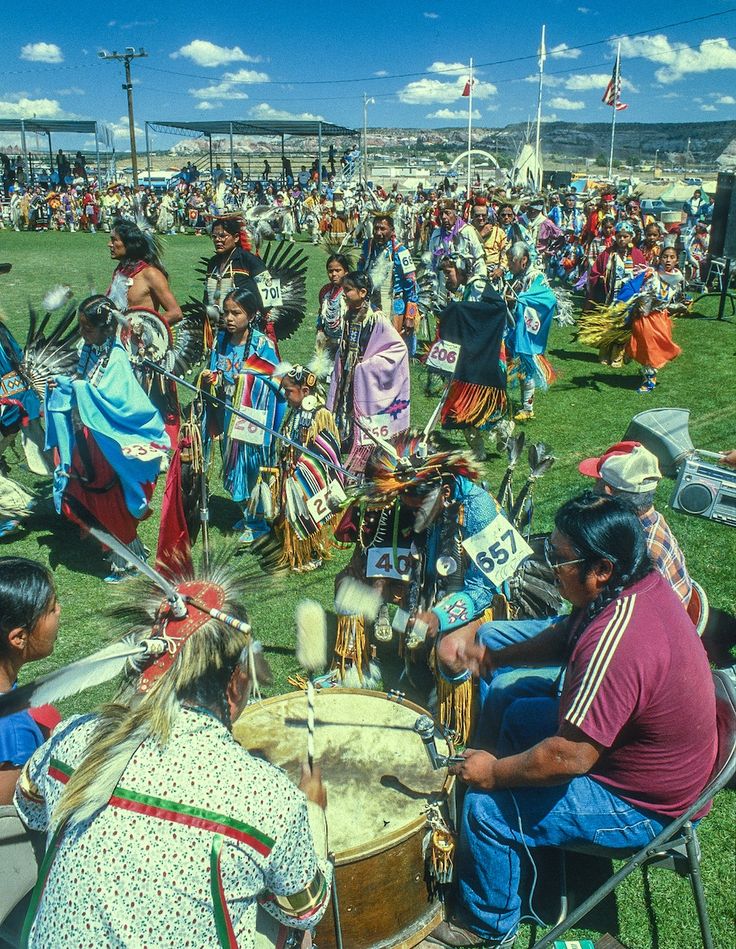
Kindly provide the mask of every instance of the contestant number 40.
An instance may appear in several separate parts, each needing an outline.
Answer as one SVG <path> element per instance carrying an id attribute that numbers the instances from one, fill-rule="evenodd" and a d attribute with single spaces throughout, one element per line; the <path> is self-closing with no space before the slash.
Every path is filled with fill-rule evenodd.
<path id="1" fill-rule="evenodd" d="M 409 551 L 405 549 L 397 549 L 395 558 L 393 548 L 389 547 L 369 548 L 367 555 L 367 564 L 366 577 L 371 578 L 380 578 L 397 580 L 406 582 L 410 579 L 411 563 L 411 556 Z"/>
<path id="2" fill-rule="evenodd" d="M 460 344 L 450 342 L 439 339 L 433 345 L 426 359 L 426 366 L 445 373 L 454 374 L 457 367 L 457 363 L 461 348 Z"/>
<path id="3" fill-rule="evenodd" d="M 495 586 L 499 586 L 513 575 L 520 563 L 532 553 L 532 549 L 512 524 L 503 515 L 498 514 L 487 527 L 463 542 L 464 547 L 477 566 Z"/>

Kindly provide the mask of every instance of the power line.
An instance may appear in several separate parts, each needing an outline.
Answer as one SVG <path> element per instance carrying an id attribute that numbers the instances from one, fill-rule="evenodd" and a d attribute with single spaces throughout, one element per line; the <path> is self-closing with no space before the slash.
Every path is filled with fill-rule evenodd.
<path id="1" fill-rule="evenodd" d="M 457 65 L 443 69 L 379 76 L 348 78 L 337 78 L 321 80 L 299 80 L 300 85 L 334 85 L 351 83 L 380 82 L 391 80 L 444 75 L 448 76 L 457 75 Z M 656 26 L 652 26 L 642 30 L 627 33 L 621 35 L 629 38 L 647 35 L 656 31 L 670 29 L 736 13 L 736 7 L 729 9 Z M 173 70 L 150 66 L 141 66 L 142 69 L 183 77 L 200 79 L 212 82 L 231 81 L 217 76 Z M 539 59 L 537 51 L 531 54 L 477 64 L 476 69 L 492 67 Z M 608 43 L 618 37 L 610 36 L 567 48 L 566 52 L 583 50 Z M 247 84 L 261 86 L 290 84 L 295 80 L 270 79 L 260 82 Z M 681 48 L 694 48 L 688 45 Z"/>

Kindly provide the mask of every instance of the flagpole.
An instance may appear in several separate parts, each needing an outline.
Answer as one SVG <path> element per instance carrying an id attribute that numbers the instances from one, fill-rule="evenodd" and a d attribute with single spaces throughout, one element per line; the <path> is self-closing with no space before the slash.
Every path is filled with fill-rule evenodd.
<path id="1" fill-rule="evenodd" d="M 473 97 L 473 59 L 471 56 L 470 61 L 469 79 L 468 132 L 468 148 L 467 171 L 467 189 L 466 196 L 468 201 L 470 199 L 471 187 L 471 175 L 472 171 L 471 167 L 472 163 L 471 155 L 472 145 L 472 119 Z"/>
<path id="2" fill-rule="evenodd" d="M 614 98 L 612 110 L 611 139 L 608 172 L 608 176 L 609 182 L 613 180 L 612 176 L 614 149 L 616 114 L 618 109 L 620 90 L 620 53 L 621 45 L 619 41 L 617 48 L 617 53 L 614 74 Z"/>
<path id="3" fill-rule="evenodd" d="M 544 64 L 546 56 L 545 39 L 546 25 L 542 25 L 541 41 L 539 53 L 539 82 L 537 112 L 536 133 L 536 144 L 535 151 L 537 170 L 536 180 L 535 182 L 537 191 L 541 190 L 541 154 L 540 150 L 541 130 L 542 103 L 543 89 L 543 76 Z"/>

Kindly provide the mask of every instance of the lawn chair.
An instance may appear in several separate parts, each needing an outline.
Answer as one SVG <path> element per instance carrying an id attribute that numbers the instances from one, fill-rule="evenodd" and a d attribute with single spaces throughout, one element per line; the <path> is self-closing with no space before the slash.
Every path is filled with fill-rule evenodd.
<path id="1" fill-rule="evenodd" d="M 714 949 L 707 907 L 699 868 L 700 850 L 696 827 L 692 823 L 693 817 L 736 775 L 736 691 L 729 677 L 721 670 L 713 670 L 716 698 L 718 744 L 717 757 L 709 782 L 693 805 L 679 818 L 668 825 L 648 844 L 638 851 L 623 851 L 589 845 L 562 849 L 563 858 L 566 850 L 591 854 L 612 859 L 625 859 L 625 865 L 578 907 L 567 914 L 567 892 L 564 871 L 562 875 L 562 898 L 564 919 L 533 945 L 533 949 L 549 947 L 607 897 L 626 878 L 641 865 L 665 866 L 689 877 L 696 906 L 704 949 Z"/>

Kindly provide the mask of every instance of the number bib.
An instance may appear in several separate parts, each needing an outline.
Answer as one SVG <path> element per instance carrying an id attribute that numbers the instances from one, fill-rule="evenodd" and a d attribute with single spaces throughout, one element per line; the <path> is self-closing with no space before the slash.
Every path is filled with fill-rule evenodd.
<path id="1" fill-rule="evenodd" d="M 391 416 L 387 413 L 377 415 L 368 417 L 359 421 L 377 438 L 388 439 L 390 435 Z M 373 445 L 376 443 L 361 429 L 359 429 L 360 443 L 364 445 Z"/>
<path id="2" fill-rule="evenodd" d="M 346 499 L 346 495 L 338 481 L 333 481 L 311 497 L 307 499 L 306 504 L 308 510 L 315 523 L 319 524 L 328 519 L 334 512 L 331 507 L 328 499 L 333 499 L 341 504 Z"/>
<path id="3" fill-rule="evenodd" d="M 272 277 L 266 270 L 254 277 L 256 283 L 260 292 L 264 308 L 279 307 L 283 305 L 283 301 L 281 289 L 281 282 L 279 278 Z"/>
<path id="4" fill-rule="evenodd" d="M 533 552 L 531 548 L 517 530 L 502 514 L 498 514 L 485 529 L 463 541 L 463 546 L 476 565 L 497 588 L 514 574 L 519 564 Z"/>
<path id="5" fill-rule="evenodd" d="M 394 550 L 390 547 L 374 547 L 367 550 L 367 562 L 366 577 L 371 578 L 383 578 L 408 582 L 410 578 L 411 556 L 409 549 L 399 547 L 396 552 L 396 559 L 394 563 Z"/>
<path id="6" fill-rule="evenodd" d="M 165 456 L 170 446 L 154 442 L 130 442 L 121 446 L 124 457 L 142 461 L 150 461 Z"/>
<path id="7" fill-rule="evenodd" d="M 426 365 L 431 368 L 453 375 L 457 367 L 457 362 L 461 348 L 460 344 L 449 342 L 439 339 L 433 345 L 426 359 Z"/>
<path id="8" fill-rule="evenodd" d="M 234 440 L 259 446 L 264 444 L 265 438 L 265 434 L 264 430 L 252 422 L 244 418 L 237 416 L 233 416 L 233 420 L 230 427 L 229 437 Z M 243 407 L 241 410 L 252 419 L 265 425 L 266 421 L 266 411 L 248 407 Z"/>

